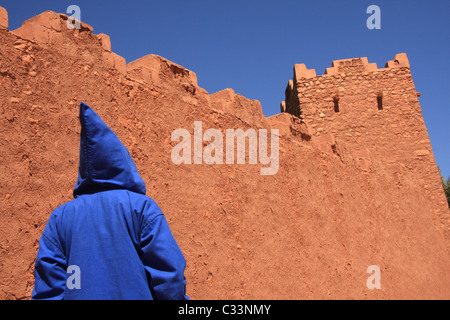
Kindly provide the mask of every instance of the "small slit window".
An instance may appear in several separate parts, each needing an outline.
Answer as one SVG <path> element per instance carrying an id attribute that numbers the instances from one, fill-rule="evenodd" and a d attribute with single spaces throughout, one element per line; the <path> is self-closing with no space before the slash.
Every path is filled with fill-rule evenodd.
<path id="1" fill-rule="evenodd" d="M 340 111 L 339 108 L 339 97 L 335 96 L 333 99 L 334 105 L 334 112 L 338 113 Z"/>
<path id="2" fill-rule="evenodd" d="M 377 104 L 378 110 L 383 110 L 383 97 L 381 93 L 377 95 Z"/>

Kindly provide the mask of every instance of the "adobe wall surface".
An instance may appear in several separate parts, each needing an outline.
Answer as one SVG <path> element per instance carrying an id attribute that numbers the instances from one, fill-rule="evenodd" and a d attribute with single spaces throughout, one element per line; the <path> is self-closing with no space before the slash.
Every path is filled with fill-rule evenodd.
<path id="1" fill-rule="evenodd" d="M 33 285 L 33 270 L 39 239 L 51 212 L 58 206 L 70 200 L 77 176 L 80 127 L 78 117 L 78 105 L 81 100 L 90 105 L 116 133 L 130 151 L 147 186 L 147 194 L 159 204 L 186 259 L 187 294 L 193 299 L 450 299 L 450 260 L 443 237 L 436 229 L 434 203 L 417 182 L 416 174 L 407 168 L 412 162 L 399 163 L 404 169 L 392 171 L 384 158 L 373 156 L 360 157 L 353 141 L 341 139 L 346 135 L 317 134 L 319 128 L 313 123 L 285 113 L 266 118 L 258 101 L 248 99 L 229 89 L 210 94 L 198 86 L 195 73 L 164 58 L 152 55 L 130 62 L 111 51 L 111 39 L 106 35 L 96 35 L 86 23 L 81 30 L 67 30 L 64 15 L 47 12 L 24 23 L 23 27 L 12 31 L 0 26 L 0 176 L 0 299 L 29 299 Z M 202 121 L 204 129 L 279 129 L 279 172 L 272 176 L 261 176 L 260 165 L 176 165 L 171 160 L 171 152 L 176 142 L 170 141 L 174 129 L 185 128 L 193 135 L 193 121 Z M 367 269 L 372 264 L 381 268 L 381 290 L 370 290 L 366 287 Z M 332 126 L 323 126 L 323 131 L 334 133 Z"/>
<path id="2" fill-rule="evenodd" d="M 331 68 L 327 68 L 324 75 L 317 76 L 315 70 L 308 70 L 304 64 L 295 65 L 293 79 L 289 81 L 286 91 L 286 100 L 283 104 L 286 112 L 301 116 L 310 128 L 313 135 L 321 137 L 331 134 L 335 139 L 346 142 L 359 158 L 363 166 L 369 171 L 372 158 L 382 159 L 386 165 L 386 170 L 399 177 L 396 183 L 400 187 L 405 171 L 411 172 L 432 203 L 436 219 L 436 226 L 445 234 L 450 250 L 450 217 L 447 203 L 443 190 L 418 98 L 421 94 L 416 91 L 410 71 L 410 66 L 406 53 L 395 55 L 393 60 L 387 62 L 385 68 L 378 69 L 375 63 L 368 63 L 367 58 L 346 59 L 334 61 Z"/>

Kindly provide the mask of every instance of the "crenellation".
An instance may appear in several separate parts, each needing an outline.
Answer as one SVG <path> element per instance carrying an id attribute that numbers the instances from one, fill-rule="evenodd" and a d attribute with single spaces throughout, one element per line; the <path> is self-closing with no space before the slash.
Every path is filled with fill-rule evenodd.
<path id="1" fill-rule="evenodd" d="M 113 52 L 105 51 L 104 51 L 102 56 L 105 62 L 112 68 L 116 70 L 123 75 L 127 75 L 127 68 L 126 59 L 119 55 Z"/>
<path id="2" fill-rule="evenodd" d="M 408 59 L 406 53 L 400 53 L 396 55 L 393 60 L 389 61 L 386 63 L 385 68 L 394 68 L 403 67 L 410 68 L 409 60 Z"/>
<path id="3" fill-rule="evenodd" d="M 127 76 L 132 79 L 145 82 L 149 85 L 159 87 L 163 84 L 162 77 L 167 76 L 183 85 L 186 90 L 194 95 L 199 91 L 197 77 L 194 72 L 185 68 L 162 57 L 152 54 L 150 54 L 128 63 L 127 68 Z"/>
<path id="4" fill-rule="evenodd" d="M 127 64 L 125 59 L 119 55 L 111 51 L 111 41 L 109 36 L 103 33 L 97 34 L 93 34 L 93 27 L 81 21 L 74 20 L 80 23 L 80 30 L 73 30 L 76 37 L 80 32 L 90 32 L 98 42 L 99 46 L 104 50 L 101 54 L 103 62 L 109 67 L 116 70 L 121 74 L 139 82 L 143 82 L 152 85 L 159 86 L 161 83 L 160 78 L 163 72 L 167 70 L 172 74 L 173 78 L 183 83 L 187 91 L 193 93 L 197 90 L 198 84 L 196 73 L 157 55 L 148 55 Z M 20 27 L 10 32 L 25 40 L 42 44 L 53 45 L 61 44 L 65 42 L 63 31 L 68 30 L 67 25 L 67 21 L 70 17 L 65 14 L 50 11 L 46 11 L 25 21 L 24 21 Z M 7 27 L 7 11 L 0 7 L 0 26 Z"/>
<path id="5" fill-rule="evenodd" d="M 111 41 L 109 35 L 103 34 L 105 33 L 99 33 L 101 34 L 97 34 L 96 36 L 99 40 L 103 49 L 107 51 L 111 51 Z"/>
<path id="6" fill-rule="evenodd" d="M 43 26 L 47 28 L 52 29 L 59 32 L 62 31 L 62 20 L 61 15 L 55 12 L 51 11 L 46 11 L 42 13 L 27 20 L 26 20 L 22 23 L 22 27 L 28 25 L 33 25 L 35 24 Z"/>
<path id="7" fill-rule="evenodd" d="M 0 29 L 8 29 L 9 27 L 8 13 L 6 9 L 0 6 Z"/>
<path id="8" fill-rule="evenodd" d="M 69 18 L 74 22 L 76 23 L 77 21 L 80 25 L 80 27 L 79 31 L 82 32 L 90 32 L 92 33 L 94 29 L 93 28 L 90 24 L 89 26 L 88 24 L 78 20 L 65 14 L 59 13 L 60 18 L 62 19 L 65 25 L 67 25 L 67 21 Z"/>
<path id="9" fill-rule="evenodd" d="M 299 79 L 308 79 L 316 77 L 316 71 L 313 69 L 307 69 L 305 64 L 298 64 L 294 65 L 294 81 L 297 82 L 301 80 Z"/>
<path id="10" fill-rule="evenodd" d="M 63 37 L 61 33 L 67 25 L 68 16 L 64 14 L 58 13 L 51 11 L 46 11 L 23 22 L 22 26 L 12 31 L 13 33 L 22 38 L 30 41 L 42 43 L 60 43 L 63 41 Z M 80 21 L 80 28 L 79 32 L 83 32 L 87 31 L 92 33 L 94 27 Z"/>

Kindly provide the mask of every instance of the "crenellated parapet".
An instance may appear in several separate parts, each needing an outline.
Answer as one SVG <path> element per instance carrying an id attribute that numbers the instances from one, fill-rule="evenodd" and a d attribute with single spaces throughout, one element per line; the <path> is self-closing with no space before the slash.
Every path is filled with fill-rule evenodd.
<path id="1" fill-rule="evenodd" d="M 146 86 L 154 96 L 158 95 L 157 91 L 167 90 L 180 93 L 183 101 L 196 105 L 200 103 L 210 105 L 211 109 L 221 113 L 229 113 L 245 122 L 262 126 L 268 123 L 266 118 L 263 114 L 260 101 L 248 99 L 236 93 L 231 89 L 225 89 L 210 96 L 204 89 L 199 87 L 196 73 L 163 57 L 153 54 L 149 54 L 128 63 L 125 59 L 112 51 L 111 40 L 107 33 L 93 34 L 94 28 L 79 20 L 80 29 L 68 29 L 68 18 L 73 19 L 65 14 L 50 11 L 46 11 L 23 22 L 21 27 L 9 32 L 21 40 L 42 46 L 46 46 L 55 51 L 61 51 L 65 57 L 72 57 L 74 61 L 78 61 L 83 64 L 95 65 L 95 68 L 106 68 L 119 74 L 124 77 L 124 83 L 133 83 L 137 86 Z M 8 29 L 8 15 L 6 10 L 0 7 L 0 28 Z"/>
<path id="2" fill-rule="evenodd" d="M 409 62 L 406 53 L 400 53 L 395 56 L 393 60 L 387 62 L 384 68 L 378 68 L 376 63 L 369 63 L 367 57 L 347 59 L 334 60 L 331 67 L 327 68 L 323 76 L 328 76 L 343 73 L 373 72 L 380 71 L 385 71 L 385 69 L 390 68 L 405 67 L 410 68 Z M 295 64 L 293 69 L 293 81 L 299 81 L 302 79 L 310 79 L 318 76 L 315 69 L 308 69 L 305 64 Z"/>
<path id="3" fill-rule="evenodd" d="M 80 29 L 69 29 L 67 22 L 69 18 L 66 14 L 58 13 L 51 11 L 46 11 L 23 22 L 21 27 L 11 31 L 11 33 L 24 40 L 43 45 L 54 46 L 55 48 L 66 49 L 68 42 L 66 33 L 70 33 L 77 37 L 85 33 L 90 34 L 90 39 L 98 44 L 104 50 L 101 54 L 102 58 L 105 64 L 123 74 L 126 74 L 126 62 L 124 58 L 111 51 L 111 44 L 109 36 L 104 34 L 93 34 L 93 27 L 83 22 L 79 21 Z"/>
<path id="4" fill-rule="evenodd" d="M 341 73 L 350 72 L 352 73 L 357 72 L 369 72 L 378 70 L 376 63 L 369 63 L 367 57 L 361 57 L 363 58 L 334 60 L 331 67 L 325 70 L 325 75 L 333 75 Z"/>
<path id="5" fill-rule="evenodd" d="M 73 19 L 67 15 L 50 11 L 46 11 L 23 22 L 22 26 L 10 32 L 21 39 L 42 45 L 52 46 L 56 49 L 63 49 L 68 46 L 68 37 L 70 33 L 79 41 L 87 41 L 91 43 L 97 44 L 100 50 L 100 58 L 105 65 L 132 80 L 157 86 L 161 83 L 161 78 L 164 73 L 171 73 L 174 80 L 180 82 L 185 87 L 187 92 L 195 93 L 198 86 L 196 74 L 192 71 L 157 55 L 148 55 L 131 62 L 127 64 L 125 59 L 111 50 L 111 40 L 109 36 L 103 33 L 97 34 L 93 33 L 93 27 L 79 20 L 80 29 L 69 29 L 67 25 L 68 19 Z M 8 13 L 4 8 L 0 7 L 0 28 L 8 29 Z"/>
<path id="6" fill-rule="evenodd" d="M 378 68 L 376 63 L 369 63 L 367 57 L 336 60 L 332 61 L 332 66 L 326 69 L 324 75 L 317 75 L 315 69 L 308 69 L 305 64 L 295 64 L 293 70 L 293 78 L 288 81 L 285 93 L 285 101 L 281 101 L 280 108 L 281 112 L 287 112 L 297 116 L 301 116 L 306 111 L 305 107 L 309 101 L 309 98 L 317 93 L 326 91 L 328 95 L 324 99 L 334 108 L 341 97 L 350 94 L 345 89 L 357 84 L 362 80 L 375 91 L 374 96 L 380 98 L 393 88 L 383 85 L 379 77 L 392 77 L 397 69 L 405 72 L 410 75 L 410 65 L 406 53 L 399 53 L 391 60 L 386 63 L 385 68 Z M 418 97 L 421 93 L 415 93 Z"/>
<path id="7" fill-rule="evenodd" d="M 60 33 L 65 29 L 67 29 L 67 19 L 69 18 L 67 15 L 50 11 L 46 11 L 23 22 L 22 26 L 12 31 L 13 33 L 22 38 L 27 40 L 39 43 L 59 43 L 63 42 L 63 35 Z M 87 23 L 80 22 L 80 29 L 76 31 L 83 32 L 85 31 L 92 32 L 93 30 L 92 26 L 85 24 Z"/>

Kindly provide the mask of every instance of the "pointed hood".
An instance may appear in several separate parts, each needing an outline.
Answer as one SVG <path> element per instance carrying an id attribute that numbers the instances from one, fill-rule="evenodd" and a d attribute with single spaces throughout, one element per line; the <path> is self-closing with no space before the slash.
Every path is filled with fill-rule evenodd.
<path id="1" fill-rule="evenodd" d="M 144 182 L 140 176 L 132 159 L 127 149 L 115 134 L 89 106 L 82 102 L 80 102 L 80 115 L 79 115 L 81 126 L 79 171 L 76 185 L 72 193 L 76 197 L 80 195 L 115 189 L 124 189 L 146 195 L 146 187 Z"/>

